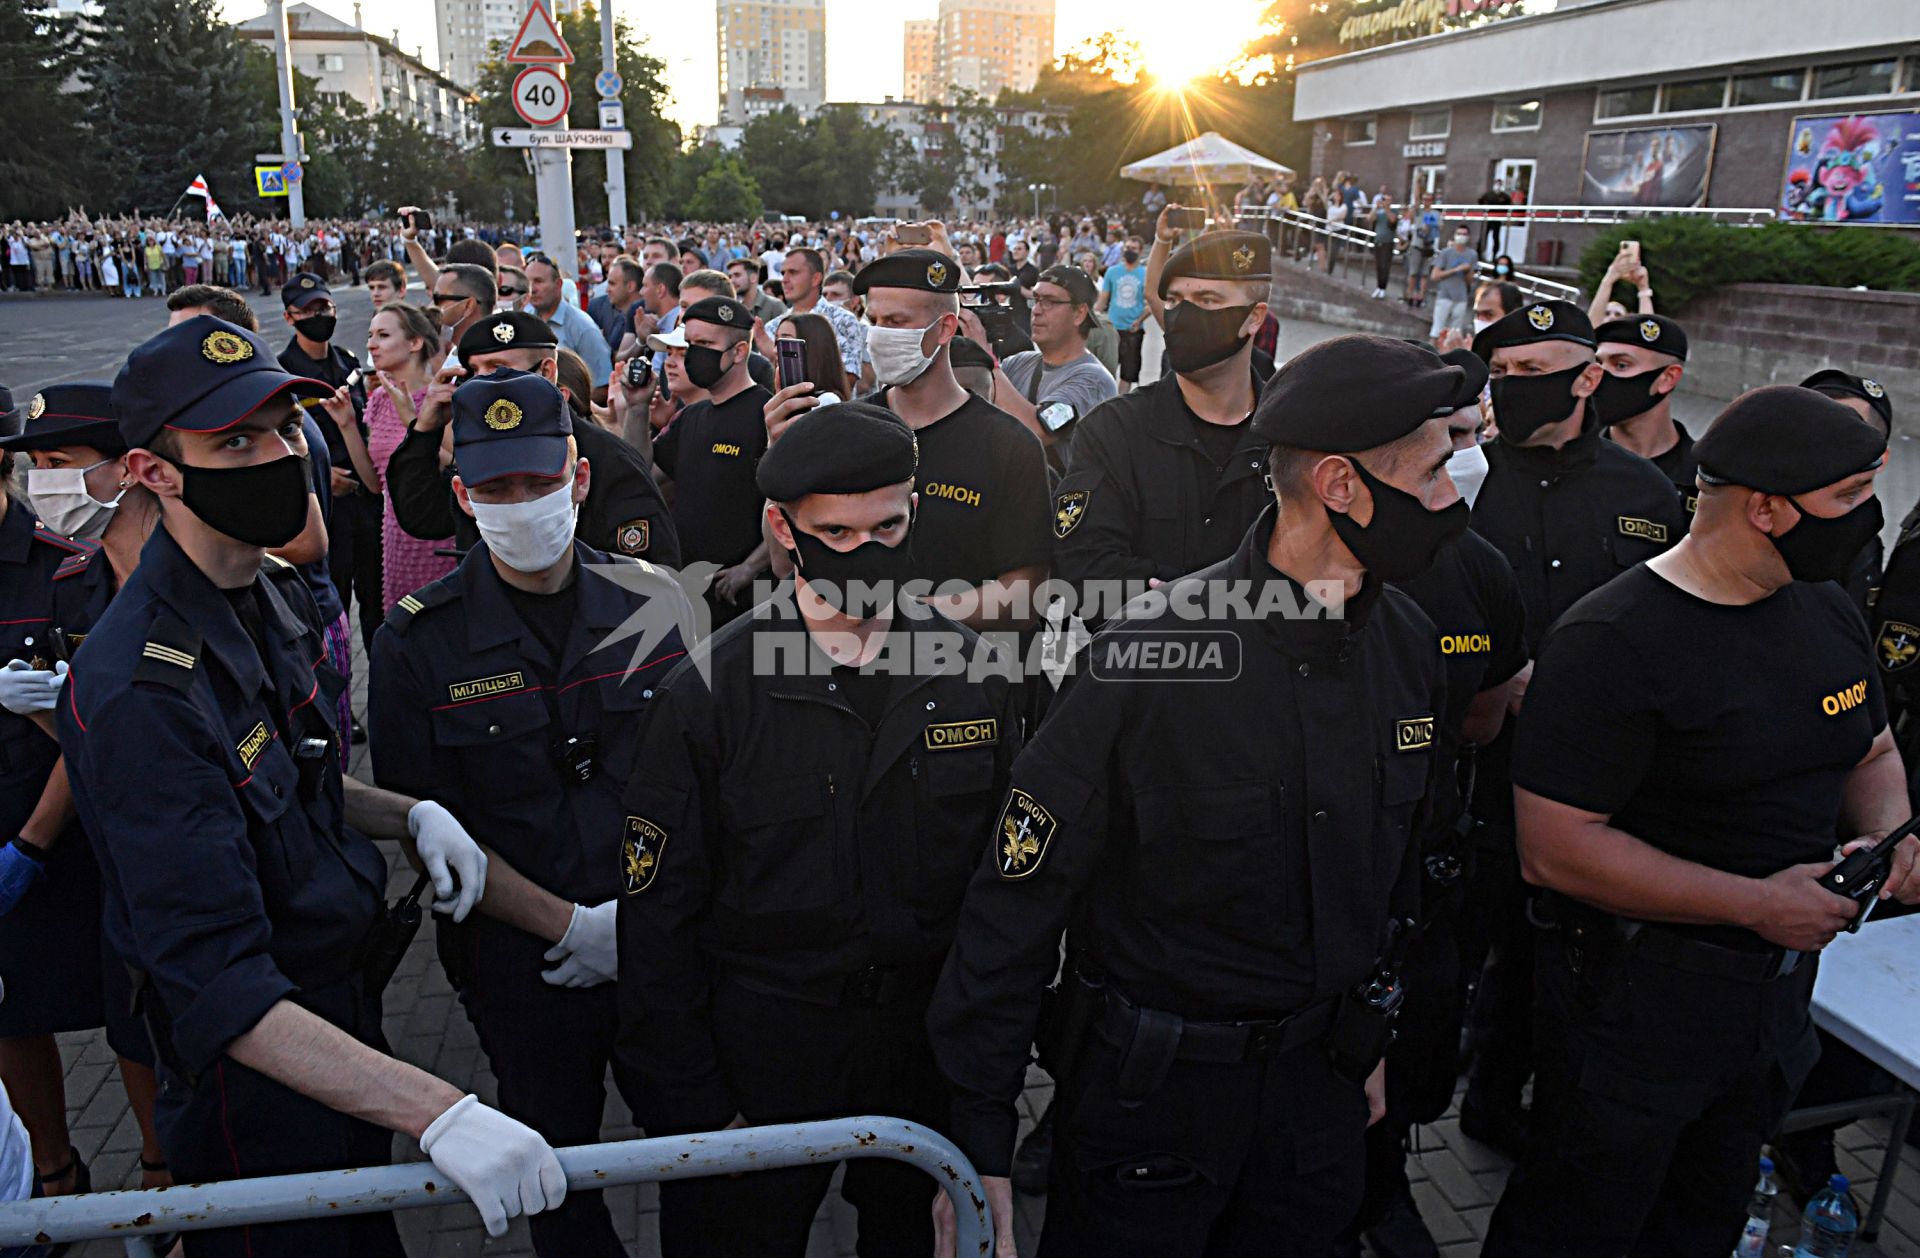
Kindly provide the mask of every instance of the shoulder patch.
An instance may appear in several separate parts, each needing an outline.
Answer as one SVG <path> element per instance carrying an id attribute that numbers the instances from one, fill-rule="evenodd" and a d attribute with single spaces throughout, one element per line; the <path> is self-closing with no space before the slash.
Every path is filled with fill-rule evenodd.
<path id="1" fill-rule="evenodd" d="M 650 548 L 650 520 L 642 518 L 629 521 L 616 527 L 613 534 L 614 552 L 623 556 L 636 557 L 642 555 Z"/>
<path id="2" fill-rule="evenodd" d="M 1876 643 L 1881 669 L 1886 672 L 1901 671 L 1911 666 L 1920 654 L 1920 627 L 1896 620 L 1888 620 L 1882 627 Z"/>
<path id="3" fill-rule="evenodd" d="M 70 538 L 60 534 L 47 527 L 43 522 L 35 520 L 33 535 L 35 539 L 71 555 L 90 554 L 99 551 L 99 543 L 92 541 Z"/>
<path id="4" fill-rule="evenodd" d="M 639 894 L 651 886 L 657 876 L 668 836 L 665 830 L 653 822 L 642 817 L 629 815 L 625 818 L 621 848 L 621 871 L 624 893 L 628 895 Z"/>
<path id="5" fill-rule="evenodd" d="M 185 693 L 190 691 L 203 639 L 199 630 L 172 616 L 161 616 L 154 621 L 133 674 L 134 680 L 158 683 Z"/>
<path id="6" fill-rule="evenodd" d="M 1664 545 L 1669 539 L 1669 530 L 1666 524 L 1642 518 L 1621 515 L 1617 519 L 1617 528 L 1621 535 L 1640 539 Z"/>
<path id="7" fill-rule="evenodd" d="M 996 825 L 996 865 L 1003 880 L 1022 880 L 1039 869 L 1058 829 L 1058 822 L 1049 811 L 1023 789 L 1012 788 Z"/>
<path id="8" fill-rule="evenodd" d="M 63 560 L 55 570 L 54 577 L 56 581 L 70 578 L 86 571 L 89 567 L 95 555 L 99 553 L 96 549 L 71 554 Z"/>
<path id="9" fill-rule="evenodd" d="M 404 636 L 416 616 L 430 609 L 453 601 L 457 596 L 457 589 L 449 577 L 431 583 L 401 598 L 385 619 L 385 625 Z"/>
<path id="10" fill-rule="evenodd" d="M 1090 491 L 1078 490 L 1057 494 L 1055 505 L 1054 530 L 1057 538 L 1064 539 L 1077 527 L 1084 515 L 1090 496 Z"/>

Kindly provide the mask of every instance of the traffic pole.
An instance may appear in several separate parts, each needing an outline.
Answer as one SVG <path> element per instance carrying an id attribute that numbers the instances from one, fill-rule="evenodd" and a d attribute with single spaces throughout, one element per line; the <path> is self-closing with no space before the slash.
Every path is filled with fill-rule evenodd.
<path id="1" fill-rule="evenodd" d="M 280 115 L 283 167 L 301 162 L 302 152 L 295 119 L 292 74 L 285 0 L 268 0 L 273 26 Z M 286 182 L 290 227 L 297 229 L 306 225 L 302 180 L 287 177 Z"/>
<path id="2" fill-rule="evenodd" d="M 536 179 L 536 189 L 542 250 L 553 260 L 563 280 L 578 276 L 570 150 L 563 147 L 545 147 L 532 150 Z M 571 121 L 563 115 L 557 123 L 536 129 L 547 130 L 565 130 Z M 548 8 L 542 0 L 528 0 L 528 8 Z M 564 65 L 555 69 L 564 77 L 567 69 Z"/>
<path id="3" fill-rule="evenodd" d="M 627 223 L 626 189 L 623 150 L 609 148 L 606 152 L 606 189 L 608 200 L 609 225 L 616 235 L 623 233 Z M 617 49 L 613 0 L 601 0 L 602 48 L 603 70 L 618 76 Z M 601 99 L 620 100 L 620 93 L 601 94 Z"/>

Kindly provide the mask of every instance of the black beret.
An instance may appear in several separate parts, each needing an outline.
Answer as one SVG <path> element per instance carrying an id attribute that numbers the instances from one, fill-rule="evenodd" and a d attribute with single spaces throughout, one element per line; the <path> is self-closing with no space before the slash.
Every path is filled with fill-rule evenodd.
<path id="1" fill-rule="evenodd" d="M 110 384 L 88 382 L 51 385 L 34 394 L 21 415 L 21 426 L 0 441 L 0 448 L 12 451 L 46 450 L 67 446 L 89 446 L 111 456 L 127 450 L 112 404 Z"/>
<path id="2" fill-rule="evenodd" d="M 1271 280 L 1272 243 L 1264 234 L 1241 231 L 1215 231 L 1200 235 L 1173 252 L 1158 281 L 1158 294 L 1164 300 L 1172 280 L 1183 277 L 1202 279 L 1266 282 Z"/>
<path id="3" fill-rule="evenodd" d="M 284 308 L 299 308 L 322 298 L 331 299 L 331 291 L 320 276 L 310 273 L 298 273 L 289 279 L 282 289 L 280 295 Z"/>
<path id="4" fill-rule="evenodd" d="M 1460 393 L 1453 399 L 1453 409 L 1458 410 L 1478 404 L 1489 380 L 1490 370 L 1487 363 L 1470 350 L 1463 347 L 1446 351 L 1440 355 L 1443 361 L 1461 368 L 1465 374 Z"/>
<path id="5" fill-rule="evenodd" d="M 1472 351 L 1484 360 L 1490 360 L 1493 351 L 1499 348 L 1559 340 L 1567 341 L 1590 347 L 1595 346 L 1594 331 L 1586 313 L 1570 302 L 1555 300 L 1532 302 L 1495 322 L 1478 333 L 1473 339 Z"/>
<path id="6" fill-rule="evenodd" d="M 477 321 L 462 334 L 456 347 L 457 354 L 463 364 L 476 355 L 506 350 L 556 348 L 558 343 L 557 337 L 546 322 L 530 312 L 516 311 L 503 311 L 486 316 Z"/>
<path id="7" fill-rule="evenodd" d="M 776 502 L 792 502 L 811 494 L 856 494 L 913 480 L 917 468 L 918 450 L 915 435 L 898 416 L 886 408 L 866 402 L 847 402 L 814 408 L 795 419 L 761 459 L 756 470 L 756 485 L 763 496 Z"/>
<path id="8" fill-rule="evenodd" d="M 912 248 L 901 250 L 870 263 L 855 276 L 853 288 L 856 294 L 863 294 L 876 287 L 904 288 L 943 293 L 957 292 L 960 285 L 960 267 L 954 260 L 932 249 Z"/>
<path id="9" fill-rule="evenodd" d="M 1408 435 L 1429 419 L 1451 414 L 1466 391 L 1465 369 L 1445 362 L 1433 349 L 1402 340 L 1368 334 L 1348 334 L 1318 343 L 1289 360 L 1265 386 L 1251 421 L 1252 432 L 1273 443 L 1299 449 L 1344 454 L 1373 449 Z"/>
<path id="10" fill-rule="evenodd" d="M 1640 315 L 1607 321 L 1594 329 L 1595 344 L 1614 343 L 1641 347 L 1685 361 L 1688 355 L 1688 341 L 1684 330 L 1677 321 L 1660 315 Z"/>
<path id="11" fill-rule="evenodd" d="M 1886 452 L 1887 439 L 1846 406 L 1822 394 L 1800 386 L 1778 385 L 1753 389 L 1729 403 L 1693 448 L 1701 477 L 1710 483 L 1740 485 L 1765 493 L 1792 496 L 1831 485 L 1874 466 Z"/>
<path id="12" fill-rule="evenodd" d="M 1893 420 L 1893 411 L 1890 397 L 1885 387 L 1876 380 L 1857 376 L 1835 369 L 1825 369 L 1814 374 L 1801 382 L 1801 387 L 1812 389 L 1830 397 L 1853 397 L 1866 401 L 1891 433 Z"/>
<path id="13" fill-rule="evenodd" d="M 680 320 L 680 325 L 695 321 L 706 322 L 737 329 L 744 332 L 752 330 L 753 314 L 747 306 L 733 298 L 715 296 L 702 299 L 687 308 Z"/>
<path id="14" fill-rule="evenodd" d="M 1036 283 L 1050 283 L 1067 290 L 1073 303 L 1091 306 L 1097 302 L 1097 293 L 1092 280 L 1084 270 L 1077 266 L 1063 264 L 1050 267 L 1039 273 Z"/>

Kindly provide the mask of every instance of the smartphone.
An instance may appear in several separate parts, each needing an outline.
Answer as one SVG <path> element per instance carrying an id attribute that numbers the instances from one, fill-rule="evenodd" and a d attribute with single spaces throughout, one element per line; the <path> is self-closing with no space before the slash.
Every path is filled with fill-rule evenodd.
<path id="1" fill-rule="evenodd" d="M 783 389 L 807 382 L 807 375 L 805 363 L 806 342 L 801 338 L 781 337 L 775 341 L 779 385 Z"/>
<path id="2" fill-rule="evenodd" d="M 1192 229 L 1202 230 L 1208 225 L 1205 210 L 1194 208 L 1175 208 L 1167 212 L 1167 226 L 1174 230 Z"/>
<path id="3" fill-rule="evenodd" d="M 894 236 L 901 245 L 922 246 L 932 243 L 932 234 L 929 226 L 919 223 L 901 223 L 894 228 Z"/>
<path id="4" fill-rule="evenodd" d="M 410 226 L 416 230 L 430 230 L 433 225 L 431 213 L 423 209 L 412 209 L 408 216 Z"/>
<path id="5" fill-rule="evenodd" d="M 1620 257 L 1634 267 L 1641 265 L 1641 257 L 1640 242 L 1636 240 L 1623 240 L 1620 245 Z"/>

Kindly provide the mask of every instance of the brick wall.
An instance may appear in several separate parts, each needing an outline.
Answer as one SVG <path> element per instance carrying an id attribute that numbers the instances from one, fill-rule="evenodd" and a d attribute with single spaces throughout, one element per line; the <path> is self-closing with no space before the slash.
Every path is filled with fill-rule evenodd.
<path id="1" fill-rule="evenodd" d="M 1728 398 L 1747 388 L 1776 383 L 1796 383 L 1818 369 L 1833 366 L 1880 380 L 1895 396 L 1897 418 L 1910 425 L 1920 402 L 1920 294 L 1873 292 L 1810 286 L 1744 283 L 1716 292 L 1675 313 L 1687 328 L 1692 348 L 1686 379 L 1692 391 Z"/>

